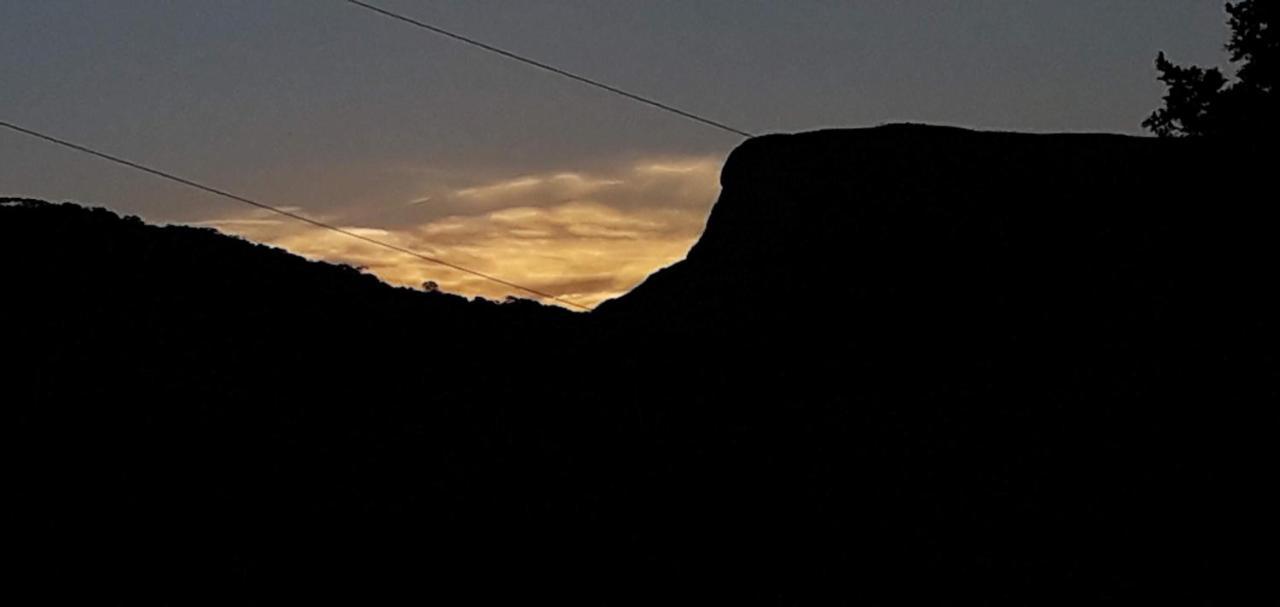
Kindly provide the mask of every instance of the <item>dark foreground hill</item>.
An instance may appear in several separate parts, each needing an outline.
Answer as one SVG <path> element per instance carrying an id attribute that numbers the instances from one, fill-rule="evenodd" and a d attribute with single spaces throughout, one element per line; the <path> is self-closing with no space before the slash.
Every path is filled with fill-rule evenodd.
<path id="1" fill-rule="evenodd" d="M 1276 212 L 1266 204 L 1262 163 L 1224 143 L 1081 135 L 1035 136 L 896 126 L 754 138 L 732 153 L 707 231 L 685 261 L 659 272 L 634 291 L 586 316 L 529 303 L 496 304 L 390 288 L 349 268 L 316 263 L 200 229 L 152 227 L 102 211 L 28 201 L 0 205 L 0 260 L 7 355 L 6 402 L 15 436 L 22 574 L 49 589 L 140 602 L 430 601 L 485 604 L 501 598 L 568 603 L 960 604 L 1225 603 L 1260 570 L 1244 549 L 1258 531 L 1266 414 L 1277 398 L 1276 297 L 1270 293 Z"/>

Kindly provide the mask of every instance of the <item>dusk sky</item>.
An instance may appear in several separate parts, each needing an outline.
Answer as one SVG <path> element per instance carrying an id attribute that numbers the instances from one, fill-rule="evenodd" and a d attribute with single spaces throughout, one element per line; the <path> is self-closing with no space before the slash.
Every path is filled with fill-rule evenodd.
<path id="1" fill-rule="evenodd" d="M 0 119 L 93 147 L 589 305 L 624 292 L 649 273 L 682 258 L 698 235 L 718 192 L 719 165 L 740 138 L 448 40 L 336 0 L 4 0 L 0 13 Z M 1178 63 L 1222 65 L 1228 30 L 1221 0 L 750 1 L 744 0 L 370 0 L 375 4 L 759 134 L 912 121 L 1018 131 L 1140 132 L 1139 124 L 1162 98 L 1152 62 L 1160 49 Z M 512 291 L 94 159 L 7 131 L 0 131 L 0 195 L 77 201 L 156 221 L 204 224 L 316 258 L 360 264 L 397 285 L 434 280 L 447 290 L 499 298 Z"/>

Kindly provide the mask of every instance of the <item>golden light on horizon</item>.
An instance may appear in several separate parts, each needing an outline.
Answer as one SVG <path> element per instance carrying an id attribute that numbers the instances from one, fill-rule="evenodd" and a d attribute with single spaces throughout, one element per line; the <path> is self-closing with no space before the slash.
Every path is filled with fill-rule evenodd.
<path id="1" fill-rule="evenodd" d="M 417 197 L 405 203 L 423 211 L 423 221 L 393 226 L 342 225 L 346 229 L 590 307 L 627 292 L 654 271 L 683 259 L 703 229 L 709 209 L 718 193 L 719 157 L 648 159 L 596 174 L 563 171 L 480 183 L 438 195 Z M 256 241 L 277 246 L 310 258 L 361 266 L 390 284 L 417 287 L 430 280 L 445 292 L 500 300 L 508 296 L 534 297 L 528 293 L 323 229 L 256 211 L 200 223 Z M 443 207 L 449 214 L 431 217 Z"/>

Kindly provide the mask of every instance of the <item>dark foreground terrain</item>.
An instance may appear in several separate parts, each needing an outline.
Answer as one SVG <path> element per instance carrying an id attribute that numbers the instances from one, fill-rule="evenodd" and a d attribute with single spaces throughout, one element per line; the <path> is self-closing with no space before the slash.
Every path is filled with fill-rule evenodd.
<path id="1" fill-rule="evenodd" d="M 0 205 L 0 271 L 10 463 L 12 573 L 54 603 L 63 594 L 96 597 L 95 603 L 342 603 L 537 604 L 1230 604 L 1268 569 L 1249 547 L 1260 540 L 1277 390 L 1276 214 L 1260 160 L 1223 142 L 1152 140 L 1103 135 L 1020 135 L 908 126 L 752 138 L 731 155 L 706 233 L 685 261 L 657 273 L 632 293 L 585 316 L 528 302 L 498 304 L 391 288 L 350 268 L 313 262 L 206 230 L 151 226 L 98 209 L 20 200 Z"/>

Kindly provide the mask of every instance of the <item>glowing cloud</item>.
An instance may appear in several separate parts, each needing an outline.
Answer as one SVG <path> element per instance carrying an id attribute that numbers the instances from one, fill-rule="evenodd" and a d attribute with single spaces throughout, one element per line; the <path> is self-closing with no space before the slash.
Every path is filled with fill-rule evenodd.
<path id="1" fill-rule="evenodd" d="M 414 201 L 424 216 L 420 222 L 394 226 L 348 225 L 343 228 L 589 306 L 625 293 L 651 273 L 683 258 L 701 231 L 718 190 L 718 160 L 711 158 L 646 160 L 599 175 L 564 172 L 526 176 L 475 185 Z M 321 229 L 255 212 L 203 223 L 253 240 L 273 244 L 309 257 L 361 266 L 392 284 L 415 286 L 434 280 L 444 291 L 495 299 L 533 296 L 477 277 Z"/>

